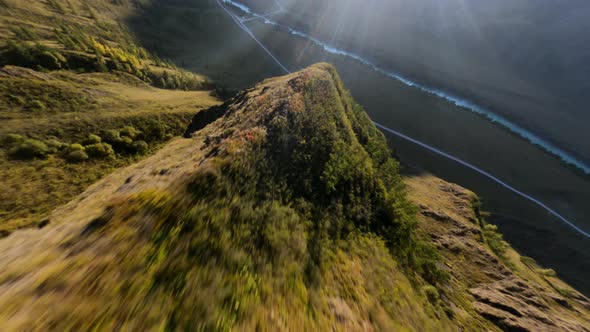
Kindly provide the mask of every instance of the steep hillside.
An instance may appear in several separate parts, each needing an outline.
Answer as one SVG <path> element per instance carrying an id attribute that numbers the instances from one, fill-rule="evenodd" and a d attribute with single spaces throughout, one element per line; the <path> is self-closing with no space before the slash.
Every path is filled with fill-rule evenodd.
<path id="1" fill-rule="evenodd" d="M 568 331 L 573 330 L 588 331 L 590 325 L 588 313 L 590 301 L 558 278 L 555 271 L 538 266 L 534 259 L 520 255 L 505 242 L 495 226 L 487 223 L 483 217 L 484 213 L 480 211 L 477 197 L 470 191 L 432 176 L 409 177 L 405 180 L 411 200 L 419 206 L 419 228 L 431 238 L 444 258 L 442 260 L 453 276 L 445 291 L 454 304 L 470 302 L 465 308 L 471 308 L 501 329 L 507 331 Z"/>
<path id="2" fill-rule="evenodd" d="M 590 30 L 590 6 L 587 1 L 573 0 L 566 3 L 544 0 L 521 0 L 470 1 L 450 0 L 380 1 L 350 0 L 346 1 L 318 0 L 286 0 L 280 2 L 285 9 L 282 14 L 274 15 L 272 19 L 309 34 L 332 45 L 361 55 L 382 67 L 401 73 L 421 83 L 440 88 L 472 100 L 551 141 L 587 163 L 590 159 L 590 146 L 584 125 L 588 120 L 585 106 L 590 100 L 585 92 L 590 88 L 588 59 L 590 52 L 585 36 Z M 275 11 L 276 2 L 272 0 L 237 0 L 261 13 Z"/>
<path id="3" fill-rule="evenodd" d="M 587 299 L 527 258 L 520 258 L 483 219 L 474 194 L 457 186 L 426 176 L 403 179 L 385 140 L 359 105 L 352 100 L 331 65 L 319 64 L 298 73 L 264 81 L 225 104 L 197 114 L 187 132 L 188 139 L 176 139 L 149 158 L 103 179 L 69 204 L 53 212 L 45 229 L 19 231 L 0 241 L 0 325 L 5 330 L 263 330 L 354 330 L 475 331 L 484 330 L 543 331 L 589 331 L 590 305 Z"/>
<path id="4" fill-rule="evenodd" d="M 0 7 L 0 152 L 0 238 L 19 228 L 46 224 L 45 215 L 56 207 L 69 201 L 93 183 L 116 168 L 128 165 L 151 153 L 172 137 L 182 133 L 196 110 L 209 107 L 220 102 L 211 92 L 214 87 L 206 77 L 184 71 L 150 53 L 140 46 L 124 24 L 125 20 L 136 14 L 144 2 L 132 1 L 88 1 L 72 0 L 28 1 L 2 0 Z"/>

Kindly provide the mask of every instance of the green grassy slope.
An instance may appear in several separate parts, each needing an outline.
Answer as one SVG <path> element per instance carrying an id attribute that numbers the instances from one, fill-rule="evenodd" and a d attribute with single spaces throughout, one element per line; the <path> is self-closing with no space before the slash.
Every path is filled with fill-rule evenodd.
<path id="1" fill-rule="evenodd" d="M 158 154 L 146 161 L 150 168 L 159 169 L 158 163 L 179 159 L 167 185 L 157 186 L 136 171 L 109 201 L 107 209 L 89 222 L 75 225 L 52 217 L 57 228 L 66 224 L 69 232 L 60 231 L 39 242 L 46 258 L 20 265 L 9 264 L 0 276 L 0 287 L 7 287 L 12 295 L 1 297 L 1 321 L 10 329 L 112 329 L 118 326 L 138 330 L 168 329 L 172 330 L 291 329 L 324 330 L 341 320 L 354 329 L 370 324 L 387 331 L 406 325 L 421 330 L 450 330 L 453 325 L 440 304 L 431 304 L 420 292 L 421 285 L 442 283 L 447 275 L 434 266 L 438 256 L 433 247 L 416 235 L 413 208 L 406 198 L 396 162 L 391 157 L 383 136 L 359 107 L 354 104 L 328 67 L 319 66 L 298 77 L 281 78 L 240 97 L 231 105 L 224 118 L 204 130 L 170 158 L 161 158 Z M 94 197 L 87 195 L 68 215 L 87 214 Z M 7 283 L 18 274 L 21 286 L 31 281 L 39 286 L 30 288 Z M 18 300 L 28 297 L 40 289 L 39 298 L 31 303 Z M 16 319 L 22 310 L 33 310 L 26 320 Z M 46 304 L 60 302 L 58 310 L 49 310 Z M 15 242 L 23 235 L 14 233 Z M 42 281 L 34 275 L 43 273 Z"/>
<path id="2" fill-rule="evenodd" d="M 289 330 L 476 331 L 506 328 L 583 330 L 588 324 L 588 300 L 573 291 L 567 299 L 546 288 L 535 271 L 525 269 L 522 263 L 506 266 L 490 248 L 493 229 L 483 233 L 472 204 L 475 195 L 442 181 L 410 181 L 410 197 L 384 137 L 346 91 L 332 66 L 320 64 L 298 73 L 265 81 L 224 105 L 225 114 L 187 139 L 174 141 L 145 161 L 109 176 L 66 207 L 51 214 L 52 223 L 42 231 L 17 232 L 0 243 L 0 315 L 0 323 L 8 330 L 186 330 L 209 331 L 253 330 L 264 331 Z M 506 247 L 502 259 L 516 258 Z"/>
<path id="3" fill-rule="evenodd" d="M 403 179 L 382 134 L 376 129 L 361 107 L 352 100 L 332 66 L 321 64 L 292 75 L 271 79 L 245 91 L 207 116 L 194 117 L 198 130 L 191 139 L 169 139 L 184 132 L 195 112 L 220 103 L 209 90 L 215 88 L 205 77 L 182 70 L 141 48 L 122 23 L 139 24 L 142 41 L 160 42 L 178 26 L 157 13 L 161 11 L 184 12 L 187 0 L 168 1 L 54 0 L 32 2 L 0 0 L 0 178 L 0 311 L 0 330 L 188 330 L 211 331 L 248 330 L 337 330 L 428 331 L 561 330 L 582 331 L 590 325 L 588 300 L 529 258 L 519 256 L 481 216 L 473 193 L 431 177 Z M 228 71 L 249 61 L 222 57 L 212 72 Z M 224 18 L 208 14 L 209 4 L 186 12 L 186 21 L 203 14 L 206 23 Z M 225 53 L 223 49 L 209 50 L 199 61 Z M 214 34 L 200 45 L 215 45 Z M 202 29 L 192 37 L 200 40 L 208 29 Z M 220 109 L 226 113 L 214 123 Z M 260 75 L 253 66 L 251 76 Z M 239 86 L 239 78 L 228 78 Z"/>
<path id="4" fill-rule="evenodd" d="M 196 110 L 216 104 L 217 100 L 207 91 L 215 88 L 206 77 L 181 70 L 151 54 L 137 44 L 122 22 L 137 12 L 141 2 L 57 0 L 47 1 L 15 1 L 7 0 L 0 3 L 0 115 L 2 123 L 0 130 L 0 176 L 4 179 L 0 185 L 0 235 L 5 236 L 15 229 L 45 223 L 45 215 L 58 206 L 70 200 L 98 179 L 117 168 L 134 162 L 157 149 L 162 143 L 183 132 L 189 120 Z"/>

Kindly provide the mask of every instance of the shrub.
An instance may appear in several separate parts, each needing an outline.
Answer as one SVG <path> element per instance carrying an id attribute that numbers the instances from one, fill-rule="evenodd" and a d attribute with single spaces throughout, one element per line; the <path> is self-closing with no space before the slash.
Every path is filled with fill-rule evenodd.
<path id="1" fill-rule="evenodd" d="M 76 150 L 78 151 L 73 151 L 68 154 L 67 156 L 67 160 L 71 162 L 80 162 L 88 160 L 89 158 L 88 154 L 85 151 L 81 150 Z"/>
<path id="2" fill-rule="evenodd" d="M 87 146 L 86 147 L 85 152 L 87 153 L 90 158 L 96 159 L 100 159 L 113 158 L 115 154 L 115 153 L 111 145 L 107 143 L 96 143 L 98 144 L 94 144 Z"/>
<path id="3" fill-rule="evenodd" d="M 7 134 L 2 140 L 2 145 L 5 146 L 11 147 L 17 144 L 19 144 L 23 142 L 25 140 L 23 136 L 18 134 Z"/>
<path id="4" fill-rule="evenodd" d="M 175 67 L 175 71 L 166 71 L 160 72 L 148 71 L 145 73 L 149 81 L 155 86 L 159 88 L 166 89 L 196 90 L 212 89 L 213 85 L 206 80 L 192 73 L 176 69 Z"/>
<path id="5" fill-rule="evenodd" d="M 413 250 L 414 254 L 411 260 L 414 269 L 428 282 L 432 284 L 437 284 L 448 281 L 450 277 L 448 272 L 437 267 L 437 263 L 440 259 L 440 255 L 433 244 L 425 241 L 416 241 L 413 245 Z"/>
<path id="6" fill-rule="evenodd" d="M 66 144 L 56 139 L 48 139 L 50 140 L 46 140 L 45 142 L 48 147 L 50 151 L 50 153 L 55 153 L 59 151 L 65 147 L 67 145 Z"/>
<path id="7" fill-rule="evenodd" d="M 24 43 L 18 43 L 13 41 L 9 41 L 0 54 L 0 65 L 15 65 L 34 69 L 38 69 L 40 67 L 51 70 L 62 69 L 66 64 L 66 60 L 60 52 L 61 51 L 39 44 L 31 45 Z"/>
<path id="8" fill-rule="evenodd" d="M 538 271 L 541 275 L 549 277 L 556 277 L 557 275 L 556 271 L 552 269 L 548 268 L 546 269 L 539 269 Z"/>
<path id="9" fill-rule="evenodd" d="M 103 142 L 109 143 L 115 151 L 119 152 L 130 153 L 134 153 L 134 149 L 132 145 L 133 143 L 133 139 L 127 136 L 121 136 L 120 130 L 107 130 L 102 133 Z"/>
<path id="10" fill-rule="evenodd" d="M 136 141 L 131 144 L 131 150 L 133 153 L 140 154 L 144 154 L 148 151 L 149 147 L 149 146 L 145 141 L 139 140 L 140 141 Z"/>
<path id="11" fill-rule="evenodd" d="M 68 152 L 83 151 L 86 149 L 80 144 L 76 144 L 78 143 L 69 145 L 68 150 Z"/>
<path id="12" fill-rule="evenodd" d="M 133 144 L 133 140 L 129 137 L 123 136 L 120 140 L 116 145 L 114 145 L 117 150 L 120 151 L 130 153 L 134 153 L 134 150 L 132 144 Z"/>
<path id="13" fill-rule="evenodd" d="M 423 293 L 431 304 L 436 305 L 438 302 L 440 298 L 439 292 L 438 291 L 434 286 L 430 285 L 427 285 L 421 288 Z"/>
<path id="14" fill-rule="evenodd" d="M 50 153 L 50 149 L 45 143 L 38 140 L 32 139 L 28 139 L 23 142 L 11 152 L 12 156 L 19 159 L 23 159 L 44 158 Z"/>
<path id="15" fill-rule="evenodd" d="M 520 259 L 522 263 L 528 266 L 533 266 L 537 265 L 537 263 L 533 258 L 526 256 L 521 256 Z"/>
<path id="16" fill-rule="evenodd" d="M 160 141 L 166 138 L 169 128 L 164 124 L 158 121 L 153 120 L 149 122 L 144 131 L 143 136 L 144 140 L 150 142 L 156 141 Z"/>
<path id="17" fill-rule="evenodd" d="M 44 51 L 37 54 L 36 57 L 39 66 L 48 69 L 61 69 L 64 64 L 66 63 L 66 59 L 59 53 L 54 51 L 48 51 Z"/>
<path id="18" fill-rule="evenodd" d="M 134 127 L 132 126 L 126 126 L 120 130 L 120 136 L 128 137 L 132 139 L 135 139 L 141 132 Z"/>
<path id="19" fill-rule="evenodd" d="M 108 69 L 104 68 L 104 59 L 100 58 L 93 57 L 87 54 L 71 53 L 66 53 L 68 67 L 71 69 L 76 69 L 89 72 L 97 71 L 102 72 L 108 71 Z M 74 48 L 74 46 L 70 46 L 70 48 Z"/>
<path id="20" fill-rule="evenodd" d="M 118 143 L 121 142 L 121 138 L 120 133 L 118 130 L 107 130 L 102 133 L 103 142 L 104 141 L 114 145 Z"/>
<path id="21" fill-rule="evenodd" d="M 84 145 L 87 146 L 101 143 L 102 142 L 102 138 L 100 136 L 93 134 L 89 134 L 87 138 L 84 142 Z"/>
<path id="22" fill-rule="evenodd" d="M 485 224 L 483 228 L 483 233 L 486 240 L 491 250 L 499 257 L 503 260 L 506 260 L 505 253 L 508 248 L 508 244 L 503 240 L 503 236 L 499 233 L 496 225 L 490 224 Z"/>

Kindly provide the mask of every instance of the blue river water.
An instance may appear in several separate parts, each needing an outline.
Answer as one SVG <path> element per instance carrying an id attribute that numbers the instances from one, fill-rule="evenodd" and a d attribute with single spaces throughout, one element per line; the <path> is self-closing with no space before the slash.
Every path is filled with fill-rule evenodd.
<path id="1" fill-rule="evenodd" d="M 575 166 L 590 175 L 590 168 L 557 147 L 545 141 L 536 135 L 485 109 L 469 101 L 446 93 L 442 91 L 427 87 L 412 81 L 398 74 L 383 69 L 360 56 L 331 46 L 319 40 L 304 33 L 270 20 L 266 16 L 255 13 L 245 5 L 231 0 L 216 0 L 219 5 L 234 21 L 244 31 L 266 52 L 281 69 L 287 73 L 291 72 L 256 36 L 244 23 L 245 19 L 239 17 L 225 7 L 222 3 L 228 3 L 248 14 L 264 21 L 265 23 L 287 29 L 291 34 L 308 40 L 323 48 L 326 52 L 351 58 L 363 64 L 384 75 L 397 80 L 409 86 L 444 99 L 458 106 L 484 116 L 493 122 L 501 125 L 516 133 L 530 142 L 557 156 L 567 163 Z M 474 165 L 432 146 L 374 121 L 377 127 L 384 131 L 417 145 L 438 155 L 453 161 L 482 175 L 519 196 L 524 198 L 540 207 L 555 217 L 561 222 L 586 238 L 590 238 L 590 233 L 580 227 L 540 200 L 519 190 L 488 172 Z M 280 4 L 276 4 L 281 8 Z"/>
<path id="2" fill-rule="evenodd" d="M 507 119 L 488 110 L 468 100 L 441 90 L 426 86 L 411 80 L 399 74 L 382 68 L 370 61 L 359 55 L 333 46 L 296 29 L 289 27 L 272 20 L 267 16 L 253 12 L 250 8 L 243 4 L 232 0 L 222 0 L 223 2 L 231 5 L 250 15 L 259 19 L 266 24 L 276 26 L 286 30 L 291 34 L 308 40 L 321 47 L 328 53 L 347 57 L 357 61 L 386 76 L 399 81 L 408 86 L 416 88 L 427 93 L 444 99 L 460 107 L 483 116 L 492 122 L 497 124 L 509 130 L 549 153 L 557 157 L 567 164 L 574 166 L 586 174 L 590 174 L 590 166 L 562 149 L 554 144 L 542 138 L 536 134 L 512 122 Z M 267 51 L 282 69 L 289 72 L 283 64 L 278 61 L 272 53 Z M 247 27 L 243 26 L 249 34 L 251 33 Z"/>

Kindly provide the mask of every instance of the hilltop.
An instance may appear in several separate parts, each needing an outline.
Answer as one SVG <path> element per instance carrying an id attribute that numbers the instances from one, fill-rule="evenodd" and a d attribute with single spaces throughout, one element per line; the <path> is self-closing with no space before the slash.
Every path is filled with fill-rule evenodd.
<path id="1" fill-rule="evenodd" d="M 556 278 L 555 272 L 540 268 L 534 261 L 515 252 L 486 220 L 475 193 L 428 175 L 403 178 L 382 133 L 376 129 L 362 108 L 353 101 L 331 65 L 319 64 L 290 75 L 269 79 L 237 95 L 226 103 L 197 113 L 185 133 L 188 138 L 174 140 L 147 159 L 113 173 L 49 216 L 50 223 L 41 230 L 21 230 L 0 241 L 0 324 L 7 330 L 116 330 L 376 330 L 455 331 L 459 330 L 588 331 L 590 324 L 589 300 Z"/>

